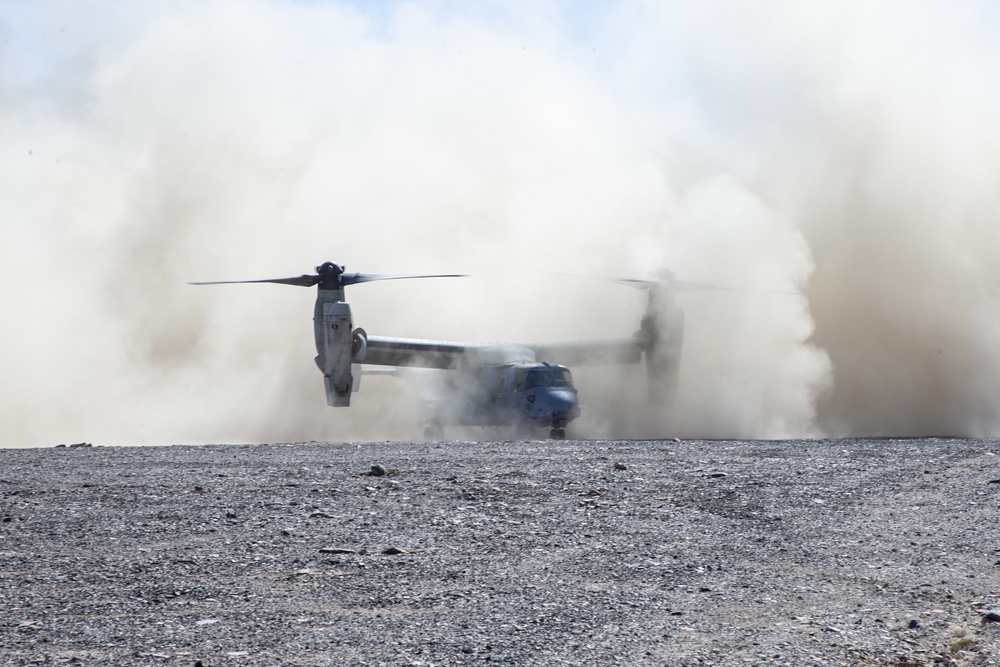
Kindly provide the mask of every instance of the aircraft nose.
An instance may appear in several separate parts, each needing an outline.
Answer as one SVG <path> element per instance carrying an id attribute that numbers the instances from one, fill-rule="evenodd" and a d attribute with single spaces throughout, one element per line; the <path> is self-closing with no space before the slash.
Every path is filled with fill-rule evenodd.
<path id="1" fill-rule="evenodd" d="M 536 394 L 535 411 L 538 416 L 547 415 L 558 418 L 575 417 L 578 409 L 576 392 L 571 389 L 561 388 L 553 388 Z"/>

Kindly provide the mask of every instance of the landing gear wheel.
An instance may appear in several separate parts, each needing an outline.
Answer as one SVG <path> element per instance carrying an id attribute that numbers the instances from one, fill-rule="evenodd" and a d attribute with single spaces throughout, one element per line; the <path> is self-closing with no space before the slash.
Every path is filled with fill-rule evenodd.
<path id="1" fill-rule="evenodd" d="M 561 428 L 553 428 L 550 432 L 550 438 L 556 440 L 565 440 L 565 430 Z"/>

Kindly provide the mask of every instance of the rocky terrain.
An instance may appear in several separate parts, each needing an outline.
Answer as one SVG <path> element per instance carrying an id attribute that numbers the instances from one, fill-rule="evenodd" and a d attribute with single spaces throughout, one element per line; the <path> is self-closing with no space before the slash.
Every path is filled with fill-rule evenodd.
<path id="1" fill-rule="evenodd" d="M 573 441 L 320 443 L 151 447 L 86 447 L 0 450 L 0 665 L 248 665 L 869 665 L 875 666 L 1000 665 L 1000 441 L 954 439 L 856 439 L 812 441 Z"/>

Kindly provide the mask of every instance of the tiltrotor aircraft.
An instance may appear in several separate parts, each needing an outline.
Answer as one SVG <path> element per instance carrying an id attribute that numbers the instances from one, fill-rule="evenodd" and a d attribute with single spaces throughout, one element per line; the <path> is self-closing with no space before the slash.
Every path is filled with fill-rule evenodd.
<path id="1" fill-rule="evenodd" d="M 314 314 L 316 364 L 323 373 L 328 406 L 349 407 L 352 392 L 358 389 L 363 365 L 443 370 L 450 389 L 424 406 L 425 438 L 440 439 L 446 426 L 531 426 L 549 428 L 551 438 L 564 439 L 566 426 L 580 415 L 580 405 L 569 366 L 630 364 L 646 362 L 650 402 L 667 405 L 675 392 L 683 338 L 683 310 L 676 305 L 673 292 L 682 289 L 702 289 L 710 286 L 676 281 L 668 271 L 655 280 L 616 280 L 626 285 L 648 290 L 647 306 L 638 331 L 630 338 L 522 345 L 450 342 L 369 335 L 362 327 L 355 328 L 350 305 L 345 300 L 346 286 L 381 280 L 462 276 L 448 275 L 403 275 L 348 273 L 337 263 L 327 262 L 316 268 L 317 273 L 277 279 L 201 282 L 195 284 L 273 283 L 318 288 Z"/>

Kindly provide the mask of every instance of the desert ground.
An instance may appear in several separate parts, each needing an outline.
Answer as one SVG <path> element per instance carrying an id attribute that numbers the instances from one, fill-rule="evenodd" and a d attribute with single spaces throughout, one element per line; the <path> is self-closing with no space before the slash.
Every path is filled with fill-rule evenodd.
<path id="1" fill-rule="evenodd" d="M 143 447 L 74 446 L 0 451 L 0 664 L 217 666 L 268 665 L 859 665 L 903 667 L 1000 664 L 1000 441 L 947 438 L 881 439 L 767 441 L 554 441 L 317 443 Z"/>

